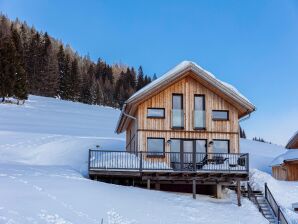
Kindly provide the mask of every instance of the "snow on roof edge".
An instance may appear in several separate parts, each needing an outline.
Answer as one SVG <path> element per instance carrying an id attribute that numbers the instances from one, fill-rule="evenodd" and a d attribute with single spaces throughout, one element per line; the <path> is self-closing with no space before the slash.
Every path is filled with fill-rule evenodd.
<path id="1" fill-rule="evenodd" d="M 293 141 L 296 136 L 298 136 L 298 132 L 297 130 L 294 134 L 289 140 L 286 145 L 287 148 L 289 144 Z"/>
<path id="2" fill-rule="evenodd" d="M 142 94 L 169 77 L 175 74 L 179 73 L 188 68 L 194 68 L 198 69 L 202 71 L 206 74 L 213 79 L 217 81 L 230 91 L 235 94 L 255 108 L 255 106 L 242 94 L 232 85 L 228 83 L 222 81 L 217 78 L 210 72 L 204 69 L 200 66 L 194 62 L 190 61 L 183 61 L 155 80 L 132 95 L 126 102 L 129 102 L 138 96 Z"/>
<path id="3" fill-rule="evenodd" d="M 284 153 L 276 157 L 270 164 L 271 168 L 273 166 L 277 166 L 283 164 L 285 161 L 298 160 L 298 150 L 290 150 L 292 149 L 288 150 Z"/>

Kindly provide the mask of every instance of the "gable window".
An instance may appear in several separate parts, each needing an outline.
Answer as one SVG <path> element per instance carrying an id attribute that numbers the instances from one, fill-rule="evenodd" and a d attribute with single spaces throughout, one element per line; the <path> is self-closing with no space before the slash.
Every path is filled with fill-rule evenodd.
<path id="1" fill-rule="evenodd" d="M 213 140 L 213 153 L 229 153 L 229 140 Z"/>
<path id="2" fill-rule="evenodd" d="M 147 118 L 165 118 L 165 109 L 163 108 L 147 108 Z"/>
<path id="3" fill-rule="evenodd" d="M 194 124 L 194 129 L 205 129 L 206 125 L 206 120 L 205 103 L 205 96 L 203 95 L 195 95 L 194 98 L 194 110 L 193 114 Z"/>
<path id="4" fill-rule="evenodd" d="M 212 113 L 212 119 L 216 121 L 225 120 L 229 120 L 229 111 L 225 110 L 213 110 Z"/>
<path id="5" fill-rule="evenodd" d="M 149 137 L 151 138 L 147 138 L 147 155 L 151 157 L 156 157 L 154 156 L 160 157 L 164 156 L 165 148 L 165 142 L 164 138 L 153 138 Z"/>
<path id="6" fill-rule="evenodd" d="M 173 94 L 172 97 L 172 114 L 171 112 L 172 118 L 172 128 L 183 128 L 184 126 L 184 119 L 183 102 L 183 95 L 181 94 Z"/>

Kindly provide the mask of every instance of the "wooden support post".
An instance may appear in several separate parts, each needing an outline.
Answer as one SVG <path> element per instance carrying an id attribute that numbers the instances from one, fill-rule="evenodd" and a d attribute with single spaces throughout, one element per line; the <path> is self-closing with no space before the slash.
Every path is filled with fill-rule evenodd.
<path id="1" fill-rule="evenodd" d="M 160 190 L 160 183 L 155 183 L 155 190 Z"/>
<path id="2" fill-rule="evenodd" d="M 238 179 L 237 184 L 237 194 L 238 206 L 241 206 L 241 195 L 240 186 L 240 182 Z"/>
<path id="3" fill-rule="evenodd" d="M 135 184 L 135 181 L 133 177 L 132 181 L 132 185 L 134 188 Z"/>
<path id="4" fill-rule="evenodd" d="M 193 190 L 193 199 L 196 199 L 196 180 L 194 179 L 192 180 Z"/>
<path id="5" fill-rule="evenodd" d="M 147 179 L 147 189 L 150 190 L 150 179 Z"/>

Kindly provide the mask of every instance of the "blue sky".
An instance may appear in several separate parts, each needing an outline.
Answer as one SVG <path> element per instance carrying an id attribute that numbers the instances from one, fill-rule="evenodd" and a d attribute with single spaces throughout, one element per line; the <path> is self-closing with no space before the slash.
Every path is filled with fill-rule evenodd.
<path id="1" fill-rule="evenodd" d="M 298 128 L 298 1 L 255 0 L 249 1 L 184 1 L 180 0 L 122 1 L 111 0 L 107 1 L 90 1 L 28 0 L 24 1 L 10 0 L 0 0 L 0 10 L 13 19 L 17 17 L 21 20 L 26 20 L 29 25 L 34 25 L 38 30 L 42 30 L 70 45 L 81 54 L 89 54 L 95 61 L 99 56 L 110 63 L 120 62 L 135 66 L 142 65 L 147 74 L 155 73 L 159 76 L 183 60 L 192 60 L 216 75 L 219 79 L 231 83 L 236 87 L 257 106 L 257 111 L 253 113 L 250 119 L 241 123 L 250 138 L 254 136 L 259 136 L 278 144 L 285 144 L 290 137 Z"/>

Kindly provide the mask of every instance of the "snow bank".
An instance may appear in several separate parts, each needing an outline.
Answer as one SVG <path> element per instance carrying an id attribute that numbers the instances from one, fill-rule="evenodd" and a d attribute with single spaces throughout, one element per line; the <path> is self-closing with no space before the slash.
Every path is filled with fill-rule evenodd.
<path id="1" fill-rule="evenodd" d="M 293 222 L 294 223 L 298 223 L 298 214 L 293 211 L 292 204 L 298 202 L 298 182 L 280 181 L 275 179 L 270 175 L 268 173 L 262 172 L 256 169 L 252 169 L 250 173 L 250 181 L 251 185 L 254 190 L 260 190 L 264 192 L 264 185 L 266 182 L 268 186 L 274 197 L 279 205 L 283 208 L 287 215 L 287 218 L 290 218 Z"/>

